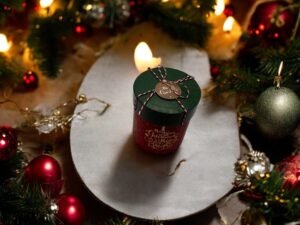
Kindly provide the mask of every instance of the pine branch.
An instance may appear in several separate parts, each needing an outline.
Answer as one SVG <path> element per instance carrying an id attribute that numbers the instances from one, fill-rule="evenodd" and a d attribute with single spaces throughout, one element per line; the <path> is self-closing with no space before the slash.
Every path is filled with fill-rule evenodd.
<path id="1" fill-rule="evenodd" d="M 64 58 L 66 54 L 63 38 L 72 31 L 75 23 L 75 13 L 72 11 L 58 11 L 53 16 L 44 18 L 35 18 L 32 23 L 31 28 L 31 32 L 28 38 L 28 44 L 32 51 L 33 56 L 37 61 L 38 66 L 45 76 L 52 78 L 57 77 L 59 73 L 60 67 Z"/>
<path id="2" fill-rule="evenodd" d="M 0 3 L 1 4 L 6 6 L 12 9 L 18 10 L 22 9 L 22 2 L 23 4 L 24 0 L 1 0 Z"/>
<path id="3" fill-rule="evenodd" d="M 270 218 L 274 218 L 286 221 L 293 221 L 299 219 L 300 215 L 300 206 L 299 202 L 300 196 L 300 187 L 289 187 L 284 184 L 283 174 L 277 170 L 273 170 L 268 178 L 256 179 L 252 180 L 253 192 L 263 197 L 261 200 L 250 201 L 251 206 L 262 211 L 266 214 L 270 216 Z"/>
<path id="4" fill-rule="evenodd" d="M 205 43 L 211 32 L 211 25 L 206 22 L 206 17 L 208 10 L 210 10 L 212 1 L 208 1 L 210 4 L 207 3 L 203 6 L 208 5 L 207 9 L 201 5 L 205 1 L 201 1 L 202 3 L 200 3 L 201 7 L 199 9 L 193 5 L 189 4 L 185 5 L 180 8 L 175 7 L 171 2 L 163 3 L 157 3 L 150 6 L 150 12 L 151 10 L 150 18 L 154 21 L 172 36 L 172 37 L 180 39 L 191 43 L 195 43 L 203 47 Z"/>
<path id="5" fill-rule="evenodd" d="M 30 225 L 34 224 L 45 225 L 55 225 L 53 213 L 50 209 L 50 205 L 51 201 L 49 197 L 43 193 L 41 187 L 32 185 L 29 186 L 22 183 L 21 179 L 14 179 L 7 183 L 0 185 L 0 221 L 6 225 Z"/>
<path id="6" fill-rule="evenodd" d="M 0 161 L 0 172 L 1 170 L 0 177 L 0 184 L 1 184 L 7 179 L 13 177 L 16 173 L 21 171 L 23 169 L 23 165 L 25 161 L 26 163 L 26 158 L 23 152 L 19 151 L 17 151 L 15 155 L 10 159 L 4 161 Z"/>
<path id="7" fill-rule="evenodd" d="M 105 225 L 162 225 L 164 224 L 158 221 L 140 221 L 132 219 L 128 217 L 124 217 L 124 219 L 122 220 L 118 218 L 109 220 L 109 221 L 104 224 Z"/>
<path id="8" fill-rule="evenodd" d="M 134 224 L 136 223 L 131 221 L 127 223 L 122 220 L 118 218 L 114 219 L 112 219 L 105 223 L 104 225 L 136 225 Z"/>
<path id="9" fill-rule="evenodd" d="M 281 85 L 290 88 L 300 95 L 300 58 L 298 57 L 300 53 L 300 39 L 296 39 L 296 40 L 283 47 L 267 47 L 262 44 L 255 47 L 251 46 L 246 46 L 235 59 L 228 61 L 212 61 L 212 65 L 216 66 L 220 68 L 220 74 L 215 78 L 215 82 L 217 85 L 216 90 L 215 88 L 216 93 L 226 92 L 230 92 L 252 94 L 258 95 L 260 93 L 268 87 L 272 86 L 275 75 L 277 75 L 279 65 L 282 60 L 284 62 L 284 66 L 282 74 L 282 80 Z"/>
<path id="10" fill-rule="evenodd" d="M 5 55 L 1 54 L 0 55 L 0 87 L 12 85 L 20 81 L 22 74 L 24 71 L 24 69 L 14 61 L 7 58 Z"/>

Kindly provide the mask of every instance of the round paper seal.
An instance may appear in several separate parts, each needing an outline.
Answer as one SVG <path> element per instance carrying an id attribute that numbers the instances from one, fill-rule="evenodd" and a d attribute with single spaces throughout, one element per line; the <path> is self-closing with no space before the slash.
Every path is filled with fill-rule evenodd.
<path id="1" fill-rule="evenodd" d="M 155 91 L 161 98 L 169 100 L 173 100 L 178 98 L 181 94 L 182 93 L 181 89 L 179 85 L 173 82 L 169 81 L 164 81 L 157 83 L 157 85 L 155 87 Z"/>

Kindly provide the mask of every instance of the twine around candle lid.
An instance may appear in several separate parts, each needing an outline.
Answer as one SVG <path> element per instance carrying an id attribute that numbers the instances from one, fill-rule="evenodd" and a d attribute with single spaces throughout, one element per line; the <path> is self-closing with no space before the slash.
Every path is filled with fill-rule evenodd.
<path id="1" fill-rule="evenodd" d="M 190 92 L 189 88 L 186 85 L 182 84 L 182 88 L 183 86 L 185 88 L 187 93 L 185 97 L 182 94 L 182 90 L 179 84 L 183 83 L 186 81 L 190 80 L 194 80 L 194 77 L 188 75 L 183 78 L 173 81 L 171 81 L 167 80 L 167 71 L 165 67 L 159 66 L 158 65 L 158 70 L 159 74 L 156 73 L 153 69 L 149 68 L 148 69 L 154 76 L 159 82 L 156 84 L 155 88 L 144 92 L 137 95 L 137 97 L 140 97 L 145 95 L 149 95 L 145 101 L 143 102 L 141 107 L 138 112 L 139 116 L 140 115 L 144 108 L 154 95 L 157 95 L 162 98 L 168 100 L 176 100 L 176 101 L 182 109 L 184 112 L 184 116 L 182 120 L 182 123 L 185 119 L 188 111 L 182 102 L 181 99 L 185 99 L 189 98 Z"/>

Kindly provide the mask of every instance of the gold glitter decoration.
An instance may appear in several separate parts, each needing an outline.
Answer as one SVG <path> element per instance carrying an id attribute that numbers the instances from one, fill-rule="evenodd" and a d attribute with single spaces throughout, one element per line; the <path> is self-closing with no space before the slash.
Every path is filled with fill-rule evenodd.
<path id="1" fill-rule="evenodd" d="M 262 213 L 252 209 L 249 209 L 244 211 L 242 216 L 241 219 L 241 225 L 266 225 L 268 224 L 263 214 Z"/>
<path id="2" fill-rule="evenodd" d="M 81 94 L 76 98 L 71 100 L 60 105 L 46 113 L 36 110 L 31 110 L 27 107 L 23 109 L 18 104 L 13 101 L 8 99 L 0 102 L 0 104 L 4 104 L 9 103 L 14 104 L 20 113 L 24 116 L 25 120 L 21 127 L 26 128 L 33 128 L 37 130 L 41 134 L 49 134 L 53 132 L 60 130 L 64 131 L 68 129 L 70 124 L 74 118 L 78 117 L 85 118 L 83 115 L 86 112 L 95 112 L 99 116 L 103 115 L 107 110 L 110 106 L 110 104 L 104 101 L 97 98 L 87 98 L 86 94 Z M 75 113 L 69 112 L 74 110 L 77 105 L 84 104 L 91 101 L 94 101 L 103 105 L 102 109 L 93 110 L 87 108 Z"/>

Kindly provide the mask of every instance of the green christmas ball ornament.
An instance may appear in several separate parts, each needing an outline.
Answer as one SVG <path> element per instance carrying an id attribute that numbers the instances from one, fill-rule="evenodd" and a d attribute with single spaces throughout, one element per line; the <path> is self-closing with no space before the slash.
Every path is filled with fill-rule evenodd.
<path id="1" fill-rule="evenodd" d="M 283 87 L 270 87 L 263 92 L 258 98 L 255 105 L 255 110 L 256 114 L 255 119 L 258 127 L 263 134 L 270 138 L 276 139 L 285 137 L 291 134 L 298 124 L 300 117 L 300 102 L 298 97 L 291 89 Z"/>

